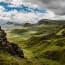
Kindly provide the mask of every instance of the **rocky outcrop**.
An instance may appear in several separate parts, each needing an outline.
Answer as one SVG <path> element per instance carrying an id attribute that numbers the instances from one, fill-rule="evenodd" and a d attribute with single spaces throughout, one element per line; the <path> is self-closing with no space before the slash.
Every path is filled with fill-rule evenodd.
<path id="1" fill-rule="evenodd" d="M 1 26 L 0 29 L 0 47 L 3 51 L 4 50 L 12 55 L 16 55 L 22 58 L 24 58 L 24 56 L 23 52 L 18 45 L 12 42 L 9 42 L 7 39 L 5 31 L 1 29 Z"/>

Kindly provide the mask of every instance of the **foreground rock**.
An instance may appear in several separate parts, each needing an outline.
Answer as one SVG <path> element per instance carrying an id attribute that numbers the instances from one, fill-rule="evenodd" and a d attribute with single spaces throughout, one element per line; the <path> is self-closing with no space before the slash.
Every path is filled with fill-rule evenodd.
<path id="1" fill-rule="evenodd" d="M 24 58 L 24 56 L 23 52 L 17 44 L 13 43 L 8 41 L 6 35 L 5 31 L 1 29 L 1 26 L 0 29 L 0 48 L 4 49 L 4 50 L 12 55 L 16 55 L 22 58 Z"/>

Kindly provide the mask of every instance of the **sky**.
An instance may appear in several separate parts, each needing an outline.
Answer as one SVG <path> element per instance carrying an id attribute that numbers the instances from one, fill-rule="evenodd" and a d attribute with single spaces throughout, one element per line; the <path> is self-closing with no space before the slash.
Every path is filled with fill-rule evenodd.
<path id="1" fill-rule="evenodd" d="M 61 20 L 65 20 L 65 0 L 0 0 L 0 20 L 9 21 L 13 22 L 26 23 L 35 23 L 41 19 L 46 19 Z"/>

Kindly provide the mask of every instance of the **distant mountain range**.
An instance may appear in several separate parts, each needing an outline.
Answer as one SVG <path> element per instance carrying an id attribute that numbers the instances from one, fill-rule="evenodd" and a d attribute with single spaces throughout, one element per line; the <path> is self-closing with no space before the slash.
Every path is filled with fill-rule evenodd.
<path id="1" fill-rule="evenodd" d="M 0 26 L 4 27 L 8 27 L 19 26 L 23 26 L 21 25 L 26 26 L 30 26 L 34 25 L 34 24 L 28 23 L 22 23 L 9 21 L 4 20 L 0 20 Z M 52 20 L 46 19 L 42 19 L 38 21 L 39 22 L 35 24 L 43 24 L 56 23 L 57 25 L 57 23 L 61 24 L 65 24 L 65 20 Z"/>
<path id="2" fill-rule="evenodd" d="M 5 24 L 10 25 L 23 25 L 20 23 L 14 22 L 12 21 L 0 20 L 0 26 L 7 25 Z"/>
<path id="3" fill-rule="evenodd" d="M 54 23 L 58 24 L 56 23 L 61 24 L 65 23 L 65 20 L 54 20 L 44 19 L 40 19 L 42 20 L 38 21 L 38 24 L 45 24 Z"/>

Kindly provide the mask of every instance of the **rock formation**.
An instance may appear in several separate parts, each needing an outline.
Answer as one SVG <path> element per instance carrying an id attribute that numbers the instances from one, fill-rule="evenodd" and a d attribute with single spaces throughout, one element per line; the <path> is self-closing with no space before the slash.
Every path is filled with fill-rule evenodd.
<path id="1" fill-rule="evenodd" d="M 18 45 L 12 42 L 9 42 L 7 39 L 5 31 L 1 29 L 1 26 L 0 28 L 0 48 L 1 48 L 12 55 L 16 55 L 22 58 L 24 58 L 24 56 L 23 52 Z"/>

